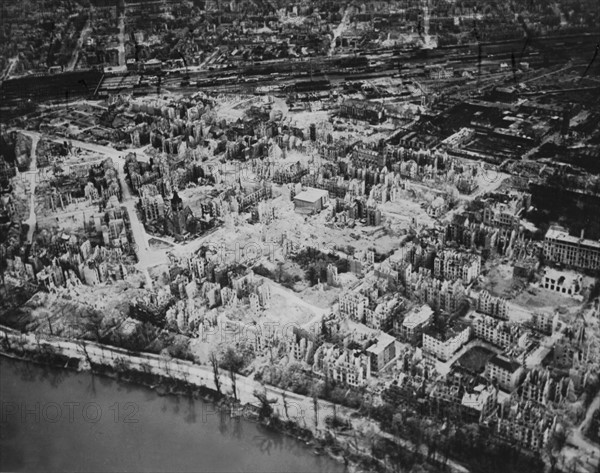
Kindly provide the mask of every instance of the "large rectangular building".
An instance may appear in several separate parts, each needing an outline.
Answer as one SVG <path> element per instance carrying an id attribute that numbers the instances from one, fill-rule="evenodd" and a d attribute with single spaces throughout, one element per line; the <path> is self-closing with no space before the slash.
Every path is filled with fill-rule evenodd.
<path id="1" fill-rule="evenodd" d="M 484 376 L 491 382 L 496 382 L 499 388 L 509 393 L 515 390 L 520 382 L 524 371 L 523 367 L 518 362 L 503 355 L 497 355 L 486 362 L 485 372 Z"/>
<path id="2" fill-rule="evenodd" d="M 471 334 L 471 327 L 461 322 L 455 322 L 453 326 L 447 328 L 445 331 L 441 332 L 432 327 L 423 333 L 423 351 L 428 353 L 445 362 L 451 359 L 453 355 L 461 349 L 465 344 L 469 342 Z"/>
<path id="3" fill-rule="evenodd" d="M 348 317 L 352 320 L 362 323 L 368 303 L 368 298 L 360 293 L 351 292 L 340 295 L 339 300 L 339 311 L 342 317 Z"/>
<path id="4" fill-rule="evenodd" d="M 380 123 L 386 120 L 385 108 L 381 103 L 362 100 L 346 100 L 340 107 L 340 116 L 361 120 L 368 121 L 372 123 Z"/>
<path id="5" fill-rule="evenodd" d="M 327 190 L 312 188 L 308 188 L 302 192 L 301 192 L 294 197 L 295 208 L 297 211 L 315 213 L 321 211 L 328 202 L 329 200 L 329 194 Z"/>
<path id="6" fill-rule="evenodd" d="M 434 313 L 430 306 L 426 304 L 417 308 L 413 308 L 405 317 L 400 326 L 395 328 L 397 331 L 404 340 L 412 342 L 421 336 L 425 328 L 429 326 L 433 320 Z"/>
<path id="7" fill-rule="evenodd" d="M 436 255 L 434 262 L 434 277 L 441 278 L 452 281 L 460 279 L 467 285 L 478 277 L 481 267 L 481 256 L 474 254 L 461 252 L 454 250 L 445 250 Z"/>
<path id="8" fill-rule="evenodd" d="M 386 333 L 383 333 L 377 337 L 376 343 L 372 345 L 366 350 L 371 362 L 371 372 L 374 373 L 381 371 L 391 363 L 396 357 L 396 338 Z"/>
<path id="9" fill-rule="evenodd" d="M 581 292 L 583 283 L 582 276 L 576 273 L 567 271 L 560 271 L 550 268 L 545 271 L 542 281 L 540 285 L 544 288 L 568 296 L 576 296 Z"/>
<path id="10" fill-rule="evenodd" d="M 543 246 L 544 257 L 549 261 L 560 263 L 569 266 L 585 269 L 600 269 L 600 242 L 593 240 L 583 238 L 583 232 L 580 238 L 574 237 L 570 235 L 565 231 L 557 228 L 550 228 L 546 234 Z"/>

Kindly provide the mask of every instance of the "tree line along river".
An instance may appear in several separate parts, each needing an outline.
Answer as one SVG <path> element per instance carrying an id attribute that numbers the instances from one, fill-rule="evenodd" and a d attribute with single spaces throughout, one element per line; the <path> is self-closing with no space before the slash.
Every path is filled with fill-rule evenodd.
<path id="1" fill-rule="evenodd" d="M 219 412 L 213 404 L 189 397 L 173 395 L 161 396 L 149 388 L 119 381 L 85 372 L 77 372 L 29 363 L 0 356 L 0 471 L 75 471 L 79 472 L 140 471 L 199 472 L 295 472 L 342 472 L 345 468 L 326 456 L 315 456 L 312 449 L 298 441 L 243 418 L 232 419 L 227 412 Z"/>

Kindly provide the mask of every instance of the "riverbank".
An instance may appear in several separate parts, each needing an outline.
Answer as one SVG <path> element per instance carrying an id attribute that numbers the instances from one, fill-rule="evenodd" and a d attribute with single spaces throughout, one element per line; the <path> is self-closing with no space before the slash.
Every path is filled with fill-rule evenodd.
<path id="1" fill-rule="evenodd" d="M 216 390 L 161 376 L 129 370 L 121 371 L 107 365 L 88 364 L 83 360 L 75 358 L 66 358 L 61 356 L 49 357 L 46 352 L 41 358 L 38 353 L 26 352 L 20 354 L 8 353 L 0 343 L 0 356 L 17 361 L 35 364 L 41 366 L 47 366 L 79 372 L 84 371 L 120 382 L 144 386 L 153 390 L 160 396 L 180 396 L 200 400 L 215 406 L 220 416 L 225 415 L 233 419 L 241 417 L 248 421 L 255 422 L 269 428 L 274 432 L 285 435 L 295 440 L 314 448 L 314 452 L 318 454 L 326 451 L 332 459 L 340 463 L 344 463 L 343 458 L 331 449 L 326 449 L 320 439 L 315 438 L 310 430 L 301 428 L 294 422 L 282 422 L 276 417 L 263 418 L 260 414 L 260 407 L 252 404 L 242 405 L 230 396 L 219 394 Z M 357 464 L 349 465 L 346 471 L 355 472 L 360 471 Z"/>
<path id="2" fill-rule="evenodd" d="M 224 373 L 219 376 L 219 388 L 216 384 L 212 368 L 180 360 L 143 353 L 137 353 L 88 341 L 71 341 L 54 337 L 42 338 L 0 326 L 0 351 L 16 355 L 25 359 L 55 366 L 89 371 L 152 387 L 160 392 L 180 393 L 187 395 L 204 396 L 228 409 L 234 406 L 251 420 L 263 406 L 258 399 L 268 400 L 270 411 L 268 416 L 263 417 L 262 422 L 271 428 L 314 446 L 316 453 L 326 453 L 343 464 L 352 471 L 395 471 L 399 468 L 408 472 L 415 463 L 423 463 L 427 452 L 413 449 L 410 444 L 381 431 L 374 420 L 357 415 L 355 410 L 288 392 L 239 375 L 232 377 Z M 351 430 L 332 429 L 329 425 L 332 418 L 339 418 L 348 421 Z M 401 458 L 410 460 L 407 465 L 388 462 L 388 450 L 394 452 L 401 451 Z M 446 469 L 463 473 L 469 470 L 453 462 L 447 462 Z M 385 444 L 385 450 L 375 457 L 375 446 Z M 429 461 L 427 465 L 441 469 L 440 465 Z"/>
<path id="3" fill-rule="evenodd" d="M 0 430 L 0 471 L 11 471 L 93 473 L 100 471 L 161 471 L 231 473 L 239 471 L 303 473 L 307 471 L 321 471 L 325 473 L 344 473 L 344 467 L 327 456 L 314 456 L 312 448 L 287 436 L 279 434 L 259 423 L 231 417 L 225 409 L 219 410 L 212 404 L 189 396 L 163 395 L 148 387 L 82 371 L 69 370 L 0 356 L 1 378 L 0 391 L 2 418 Z"/>
<path id="4" fill-rule="evenodd" d="M 179 360 L 164 360 L 162 369 L 169 373 L 157 373 L 156 366 L 152 369 L 152 361 L 159 357 L 143 354 L 127 358 L 123 350 L 87 342 L 78 343 L 61 340 L 48 340 L 34 337 L 30 334 L 24 334 L 3 327 L 0 331 L 0 354 L 14 359 L 78 371 L 82 370 L 121 381 L 128 382 L 149 387 L 161 395 L 176 395 L 187 396 L 214 404 L 220 410 L 235 415 L 241 415 L 247 420 L 259 423 L 278 433 L 299 441 L 313 448 L 315 453 L 319 455 L 324 453 L 345 466 L 346 471 L 356 472 L 374 468 L 373 460 L 365 455 L 351 454 L 335 441 L 335 436 L 326 431 L 319 437 L 307 426 L 302 411 L 299 417 L 290 412 L 286 421 L 282 420 L 276 407 L 268 418 L 261 418 L 259 414 L 260 408 L 255 397 L 254 402 L 248 402 L 248 396 L 240 397 L 248 389 L 238 389 L 245 384 L 241 375 L 237 381 L 237 402 L 231 394 L 223 394 L 206 384 L 201 384 L 177 378 Z M 296 395 L 289 393 L 289 399 L 286 403 L 288 410 L 297 412 L 301 409 L 295 401 Z M 229 377 L 222 376 L 222 390 L 228 383 Z M 138 357 L 145 359 L 149 364 L 139 363 Z"/>

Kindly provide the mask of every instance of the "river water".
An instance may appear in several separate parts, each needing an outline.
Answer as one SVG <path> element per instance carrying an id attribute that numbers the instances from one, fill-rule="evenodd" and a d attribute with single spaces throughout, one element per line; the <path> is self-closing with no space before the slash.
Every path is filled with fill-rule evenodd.
<path id="1" fill-rule="evenodd" d="M 51 471 L 104 472 L 119 471 L 212 472 L 249 472 L 253 473 L 286 472 L 342 472 L 344 467 L 325 456 L 315 456 L 312 450 L 302 443 L 242 418 L 232 420 L 228 415 L 218 413 L 212 404 L 182 396 L 160 396 L 148 388 L 93 375 L 87 372 L 74 372 L 0 357 L 0 471 Z"/>

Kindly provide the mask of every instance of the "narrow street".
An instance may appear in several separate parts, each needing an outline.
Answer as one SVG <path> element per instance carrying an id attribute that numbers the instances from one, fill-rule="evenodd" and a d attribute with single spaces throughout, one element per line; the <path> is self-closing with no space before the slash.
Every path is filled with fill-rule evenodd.
<path id="1" fill-rule="evenodd" d="M 118 63 L 120 67 L 126 67 L 125 48 L 125 18 L 124 13 L 119 17 L 119 32 L 118 37 L 119 41 L 118 50 Z"/>
<path id="2" fill-rule="evenodd" d="M 334 32 L 333 38 L 332 38 L 328 55 L 333 56 L 336 47 L 336 43 L 337 39 L 341 37 L 347 26 L 349 21 L 350 10 L 350 6 L 345 9 L 344 15 L 340 23 L 336 28 Z"/>
<path id="3" fill-rule="evenodd" d="M 112 159 L 118 171 L 122 194 L 122 204 L 126 209 L 129 215 L 133 235 L 135 242 L 138 247 L 137 253 L 139 261 L 137 265 L 138 269 L 145 274 L 146 280 L 149 287 L 152 288 L 152 282 L 147 269 L 158 264 L 169 262 L 165 251 L 160 251 L 152 252 L 149 248 L 147 235 L 135 209 L 136 200 L 132 195 L 125 180 L 124 167 L 125 161 L 123 156 L 130 151 L 124 152 L 118 151 L 111 147 L 84 142 L 76 140 L 69 140 L 73 146 L 92 151 Z M 32 208 L 29 219 L 27 222 L 30 226 L 30 232 L 29 237 L 31 241 L 36 222 L 34 208 L 35 186 L 37 171 L 37 166 L 30 172 L 30 176 L 32 191 Z M 33 154 L 41 136 L 40 133 L 24 130 L 17 130 L 31 137 L 34 142 L 32 149 Z M 56 142 L 63 142 L 65 138 L 47 137 L 49 139 Z M 35 161 L 33 158 L 32 165 L 35 166 Z"/>
<path id="4" fill-rule="evenodd" d="M 70 139 L 68 141 L 75 147 L 91 151 L 112 159 L 118 172 L 122 193 L 122 204 L 128 212 L 134 241 L 137 246 L 137 252 L 138 262 L 136 266 L 140 272 L 144 274 L 148 288 L 152 288 L 153 284 L 148 269 L 159 265 L 169 264 L 168 252 L 174 252 L 184 254 L 188 254 L 198 250 L 208 240 L 215 236 L 213 232 L 204 235 L 185 244 L 177 244 L 169 242 L 174 246 L 167 249 L 150 248 L 149 239 L 154 237 L 148 235 L 136 211 L 137 198 L 133 196 L 126 182 L 124 168 L 126 155 L 137 150 L 118 151 L 112 147 Z M 37 147 L 41 134 L 37 132 L 25 130 L 15 130 L 30 136 L 34 141 L 34 146 Z M 32 195 L 32 206 L 34 201 L 35 184 L 37 180 L 37 168 L 29 172 L 33 188 Z M 30 229 L 30 239 L 35 225 L 35 212 L 26 223 L 34 222 Z M 46 136 L 44 138 L 61 143 L 66 140 L 60 137 Z M 138 155 L 138 159 L 143 160 L 143 156 Z M 34 148 L 31 153 L 36 153 Z"/>
<path id="5" fill-rule="evenodd" d="M 598 459 L 600 459 L 600 448 L 585 437 L 586 432 L 593 415 L 600 407 L 600 394 L 599 392 L 588 408 L 585 417 L 578 427 L 574 429 L 569 437 L 568 441 L 578 448 L 580 452 Z"/>
<path id="6" fill-rule="evenodd" d="M 39 134 L 33 134 L 23 133 L 32 139 L 32 145 L 30 155 L 31 160 L 30 165 L 30 169 L 27 173 L 29 177 L 30 203 L 30 212 L 28 220 L 24 222 L 29 226 L 28 231 L 28 242 L 33 243 L 33 235 L 36 227 L 37 219 L 35 211 L 35 196 L 36 184 L 38 180 L 37 176 L 38 172 L 37 167 L 37 160 L 36 156 L 38 143 L 40 138 Z"/>
<path id="7" fill-rule="evenodd" d="M 9 79 L 14 69 L 18 63 L 19 59 L 19 54 L 16 54 L 15 56 L 9 59 L 7 67 L 3 73 L 1 77 L 2 80 L 7 79 Z"/>
<path id="8" fill-rule="evenodd" d="M 78 39 L 77 44 L 73 51 L 71 58 L 66 68 L 67 71 L 73 71 L 76 67 L 79 58 L 79 54 L 83 46 L 84 42 L 91 33 L 92 32 L 91 23 L 89 18 L 82 30 Z"/>
<path id="9" fill-rule="evenodd" d="M 220 52 L 219 48 L 216 48 L 214 52 L 209 55 L 198 67 L 198 70 L 203 70 L 208 67 L 208 66 L 214 58 L 215 59 Z"/>

